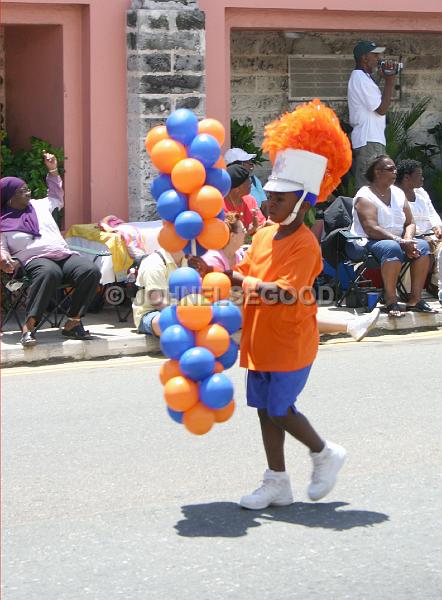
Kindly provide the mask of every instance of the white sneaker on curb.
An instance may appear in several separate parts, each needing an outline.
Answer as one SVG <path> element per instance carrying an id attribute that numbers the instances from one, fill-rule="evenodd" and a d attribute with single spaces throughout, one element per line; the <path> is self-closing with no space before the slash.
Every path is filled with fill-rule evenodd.
<path id="1" fill-rule="evenodd" d="M 244 508 L 255 510 L 260 510 L 272 505 L 275 506 L 286 506 L 294 503 L 289 476 L 286 472 L 277 472 L 270 470 L 266 470 L 263 478 L 262 485 L 258 488 L 250 495 L 244 496 L 240 499 L 239 504 Z"/>
<path id="2" fill-rule="evenodd" d="M 362 340 L 371 329 L 375 327 L 380 314 L 380 309 L 376 307 L 373 311 L 365 315 L 355 317 L 351 319 L 348 323 L 347 328 L 347 332 L 352 336 L 354 340 L 358 342 Z"/>
<path id="3" fill-rule="evenodd" d="M 333 488 L 336 482 L 337 474 L 342 467 L 345 460 L 346 452 L 344 448 L 331 442 L 326 441 L 325 446 L 321 452 L 317 453 L 309 452 L 313 462 L 313 469 L 311 482 L 308 488 L 308 495 L 311 500 L 316 501 L 321 499 L 329 493 Z"/>

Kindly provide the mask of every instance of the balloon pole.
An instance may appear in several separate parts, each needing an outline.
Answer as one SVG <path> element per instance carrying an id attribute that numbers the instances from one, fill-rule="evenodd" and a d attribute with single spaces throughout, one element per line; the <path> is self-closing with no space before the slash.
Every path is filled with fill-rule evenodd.
<path id="1" fill-rule="evenodd" d="M 197 248 L 196 241 L 197 240 L 193 239 L 191 241 L 191 253 L 193 256 L 197 256 Z"/>

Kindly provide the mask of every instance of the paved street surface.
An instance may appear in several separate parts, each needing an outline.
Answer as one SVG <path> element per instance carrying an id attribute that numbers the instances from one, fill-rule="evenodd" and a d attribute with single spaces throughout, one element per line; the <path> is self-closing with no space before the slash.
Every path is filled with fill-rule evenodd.
<path id="1" fill-rule="evenodd" d="M 232 420 L 197 439 L 167 417 L 157 376 L 160 359 L 139 357 L 51 366 L 13 368 L 3 372 L 3 600 L 345 600 L 441 599 L 442 591 L 441 564 L 441 379 L 442 335 L 441 331 L 371 338 L 359 344 L 341 340 L 323 345 L 299 405 L 323 435 L 346 446 L 349 457 L 335 490 L 322 503 L 309 503 L 305 492 L 310 473 L 309 457 L 297 442 L 288 441 L 288 462 L 297 501 L 290 507 L 253 512 L 237 508 L 237 498 L 256 487 L 265 465 L 254 411 L 244 406 L 244 373 L 237 367 L 230 371 L 237 390 L 238 409 Z"/>

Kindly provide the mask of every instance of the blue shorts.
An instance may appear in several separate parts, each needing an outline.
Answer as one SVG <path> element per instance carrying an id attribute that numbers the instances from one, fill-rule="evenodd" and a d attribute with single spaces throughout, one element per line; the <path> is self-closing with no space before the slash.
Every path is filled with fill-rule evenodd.
<path id="1" fill-rule="evenodd" d="M 153 336 L 157 337 L 152 328 L 152 322 L 154 318 L 158 315 L 160 315 L 160 311 L 155 310 L 147 313 L 142 317 L 138 328 L 138 332 Z"/>
<path id="2" fill-rule="evenodd" d="M 269 416 L 285 416 L 290 408 L 293 413 L 297 412 L 295 405 L 297 398 L 302 391 L 306 384 L 312 365 L 306 367 L 298 370 L 285 372 L 268 372 L 248 370 L 247 377 L 247 405 L 259 409 L 265 409 Z"/>
<path id="3" fill-rule="evenodd" d="M 348 240 L 346 244 L 346 250 L 348 257 L 352 260 L 364 260 L 368 250 L 372 253 L 381 264 L 385 262 L 393 261 L 408 262 L 415 259 L 409 259 L 400 246 L 398 242 L 391 240 L 368 240 L 365 246 L 360 246 L 355 240 Z M 416 244 L 421 256 L 429 255 L 430 251 L 428 242 L 424 240 L 416 240 Z"/>

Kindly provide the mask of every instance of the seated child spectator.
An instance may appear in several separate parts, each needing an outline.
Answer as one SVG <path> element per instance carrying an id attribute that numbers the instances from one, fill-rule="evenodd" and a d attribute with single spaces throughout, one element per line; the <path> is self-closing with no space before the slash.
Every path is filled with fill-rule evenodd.
<path id="1" fill-rule="evenodd" d="M 224 208 L 226 212 L 238 213 L 241 221 L 246 229 L 248 235 L 253 235 L 259 227 L 263 226 L 266 220 L 259 208 L 254 197 L 250 195 L 251 183 L 249 170 L 243 166 L 238 164 L 234 164 L 226 168 L 231 178 L 232 188 L 224 200 Z"/>
<path id="2" fill-rule="evenodd" d="M 183 252 L 179 252 L 171 254 L 161 248 L 144 258 L 141 262 L 138 272 L 136 284 L 139 288 L 132 305 L 134 323 L 139 333 L 159 337 L 161 333 L 159 327 L 159 317 L 162 309 L 168 306 L 168 281 L 171 273 L 181 266 L 185 266 L 185 256 Z"/>
<path id="3" fill-rule="evenodd" d="M 251 182 L 251 194 L 255 199 L 259 208 L 261 208 L 262 204 L 267 201 L 267 196 L 263 188 L 260 180 L 253 172 L 255 167 L 254 160 L 256 158 L 256 154 L 251 154 L 246 152 L 240 148 L 231 148 L 226 152 L 224 156 L 227 166 L 234 164 L 238 164 L 245 167 L 249 170 Z"/>

